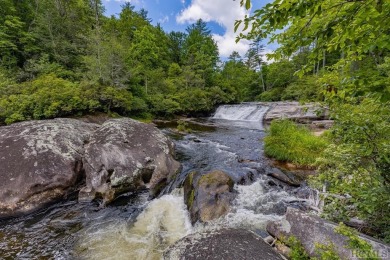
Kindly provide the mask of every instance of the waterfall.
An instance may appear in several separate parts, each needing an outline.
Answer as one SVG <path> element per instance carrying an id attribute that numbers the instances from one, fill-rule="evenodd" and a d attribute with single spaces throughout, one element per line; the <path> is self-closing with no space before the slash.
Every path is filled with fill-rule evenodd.
<path id="1" fill-rule="evenodd" d="M 218 108 L 212 119 L 223 120 L 235 121 L 241 123 L 232 123 L 235 125 L 242 126 L 250 128 L 262 129 L 262 123 L 264 115 L 268 111 L 269 107 L 264 105 L 252 103 L 242 103 L 244 104 L 232 105 L 223 105 Z"/>

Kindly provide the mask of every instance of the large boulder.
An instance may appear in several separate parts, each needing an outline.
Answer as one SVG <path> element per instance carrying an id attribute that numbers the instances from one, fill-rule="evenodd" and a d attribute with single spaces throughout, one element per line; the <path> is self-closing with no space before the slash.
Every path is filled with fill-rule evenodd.
<path id="1" fill-rule="evenodd" d="M 1 180 L 0 185 L 0 217 L 12 216 L 32 211 L 41 206 L 65 196 L 76 185 L 77 181 L 83 178 L 83 165 L 82 160 L 84 153 L 83 147 L 85 142 L 89 139 L 90 133 L 97 129 L 98 125 L 85 123 L 74 119 L 54 119 L 56 120 L 37 121 L 33 121 L 18 123 L 8 126 L 0 127 L 0 163 L 1 167 L 0 176 Z"/>
<path id="2" fill-rule="evenodd" d="M 164 259 L 184 259 L 189 260 L 202 259 L 207 260 L 216 259 L 235 260 L 239 259 L 252 260 L 279 260 L 283 259 L 280 255 L 275 252 L 263 239 L 251 232 L 243 229 L 223 229 L 219 230 L 192 234 L 180 240 L 170 247 L 164 252 Z"/>
<path id="3" fill-rule="evenodd" d="M 283 241 L 291 237 L 294 237 L 300 241 L 305 250 L 310 256 L 315 257 L 317 256 L 317 250 L 315 245 L 332 243 L 335 251 L 342 259 L 357 259 L 358 255 L 350 249 L 348 247 L 348 238 L 334 231 L 337 226 L 336 224 L 324 220 L 316 216 L 313 216 L 293 208 L 288 208 L 285 218 L 280 221 L 274 222 L 269 222 L 267 226 L 267 231 L 275 237 Z M 378 253 L 380 256 L 384 256 L 388 257 L 390 254 L 390 247 L 373 238 L 360 234 L 360 238 L 367 241 L 372 245 L 374 252 Z M 384 260 L 388 258 L 383 257 Z"/>
<path id="4" fill-rule="evenodd" d="M 289 119 L 297 121 L 301 123 L 307 123 L 312 121 L 321 120 L 326 118 L 326 111 L 317 104 L 313 103 L 303 104 L 298 103 L 300 102 L 274 102 L 270 103 L 265 103 L 271 107 L 264 116 L 264 120 L 267 122 L 277 119 Z"/>
<path id="5" fill-rule="evenodd" d="M 75 119 L 60 119 L 23 122 L 0 128 L 0 218 L 22 214 L 30 212 L 65 197 L 71 192 L 75 192 L 86 177 L 86 186 L 80 193 L 80 199 L 92 199 L 98 196 L 103 197 L 105 202 L 110 202 L 117 195 L 123 192 L 149 188 L 152 194 L 157 194 L 179 169 L 180 164 L 173 159 L 173 143 L 156 128 L 130 119 L 123 118 L 105 121 L 102 125 L 80 121 Z"/>
<path id="6" fill-rule="evenodd" d="M 107 121 L 97 130 L 92 135 L 89 142 L 85 147 L 85 155 L 86 187 L 81 190 L 79 197 L 82 200 L 94 199 L 96 197 L 102 197 L 106 203 L 113 200 L 117 194 L 130 191 L 134 191 L 148 187 L 154 196 L 173 178 L 180 168 L 180 164 L 173 159 L 174 145 L 162 132 L 152 125 L 141 123 L 135 120 L 122 118 L 123 119 L 112 119 Z"/>
<path id="7" fill-rule="evenodd" d="M 219 170 L 216 170 L 203 175 L 198 174 L 195 172 L 190 173 L 187 177 L 184 184 L 184 192 L 185 202 L 189 210 L 192 223 L 199 221 L 206 222 L 222 217 L 229 211 L 231 202 L 233 200 L 234 196 L 233 190 L 234 182 L 229 175 Z"/>

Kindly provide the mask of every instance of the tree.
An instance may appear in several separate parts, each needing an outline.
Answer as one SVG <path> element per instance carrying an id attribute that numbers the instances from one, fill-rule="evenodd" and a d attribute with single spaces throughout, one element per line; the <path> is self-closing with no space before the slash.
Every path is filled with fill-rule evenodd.
<path id="1" fill-rule="evenodd" d="M 246 58 L 247 58 L 246 62 L 248 67 L 252 69 L 253 69 L 259 73 L 260 80 L 263 91 L 266 91 L 266 86 L 263 73 L 263 67 L 264 63 L 263 58 L 264 45 L 260 42 L 263 40 L 259 37 L 258 37 L 250 43 L 250 47 L 246 54 Z"/>
<path id="2" fill-rule="evenodd" d="M 218 49 L 217 45 L 213 39 L 212 39 L 210 30 L 207 27 L 206 23 L 200 19 L 196 23 L 191 25 L 186 29 L 188 34 L 183 45 L 183 60 L 184 64 L 188 66 L 197 74 L 199 74 L 204 81 L 207 86 L 211 83 L 211 75 L 214 71 L 216 67 L 219 57 Z"/>
<path id="3" fill-rule="evenodd" d="M 241 33 L 239 38 L 251 38 L 260 37 L 264 38 L 271 36 L 271 41 L 276 41 L 282 45 L 276 52 L 273 57 L 277 58 L 285 56 L 289 56 L 302 47 L 311 45 L 316 41 L 316 45 L 312 50 L 312 54 L 311 58 L 315 60 L 321 57 L 325 48 L 326 51 L 343 50 L 346 59 L 359 60 L 361 55 L 375 51 L 380 51 L 385 49 L 390 50 L 390 36 L 389 32 L 390 24 L 390 3 L 387 1 L 382 1 L 370 0 L 366 1 L 352 0 L 348 1 L 338 0 L 333 1 L 325 0 L 315 0 L 301 1 L 297 0 L 287 1 L 282 1 L 276 0 L 260 9 L 253 12 L 253 15 L 236 22 L 236 31 L 240 24 L 244 23 L 246 29 L 250 26 L 249 32 L 245 34 Z M 250 0 L 241 0 L 241 4 L 245 4 L 246 7 L 250 7 Z M 286 30 L 280 30 L 286 28 Z"/>

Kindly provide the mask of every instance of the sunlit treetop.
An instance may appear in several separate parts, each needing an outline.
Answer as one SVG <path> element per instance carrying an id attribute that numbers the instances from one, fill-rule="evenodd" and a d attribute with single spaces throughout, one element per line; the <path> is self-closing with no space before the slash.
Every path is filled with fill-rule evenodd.
<path id="1" fill-rule="evenodd" d="M 244 39 L 268 38 L 273 42 L 278 42 L 280 46 L 271 57 L 277 59 L 290 56 L 303 47 L 311 47 L 311 60 L 320 59 L 323 54 L 324 50 L 329 52 L 337 50 L 342 52 L 346 60 L 358 60 L 366 53 L 379 53 L 390 49 L 390 0 L 276 0 L 260 9 L 253 11 L 251 15 L 235 22 L 236 31 L 243 27 L 237 39 Z M 251 8 L 251 0 L 241 0 L 241 5 L 247 9 Z"/>

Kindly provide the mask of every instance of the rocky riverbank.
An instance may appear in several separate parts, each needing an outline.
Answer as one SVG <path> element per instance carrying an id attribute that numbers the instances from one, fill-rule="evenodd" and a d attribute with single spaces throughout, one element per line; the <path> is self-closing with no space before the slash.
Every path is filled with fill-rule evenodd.
<path id="1" fill-rule="evenodd" d="M 74 119 L 60 119 L 23 122 L 0 128 L 0 157 L 2 169 L 0 173 L 0 217 L 8 217 L 28 213 L 54 202 L 64 198 L 83 184 L 78 199 L 83 201 L 98 198 L 103 199 L 103 203 L 108 203 L 121 193 L 149 188 L 152 196 L 157 195 L 160 190 L 173 178 L 180 168 L 180 164 L 174 160 L 174 147 L 172 142 L 155 127 L 131 119 L 124 118 L 120 119 L 112 119 L 105 121 L 101 124 L 89 123 Z"/>

